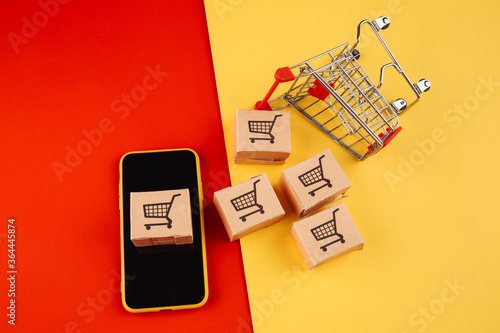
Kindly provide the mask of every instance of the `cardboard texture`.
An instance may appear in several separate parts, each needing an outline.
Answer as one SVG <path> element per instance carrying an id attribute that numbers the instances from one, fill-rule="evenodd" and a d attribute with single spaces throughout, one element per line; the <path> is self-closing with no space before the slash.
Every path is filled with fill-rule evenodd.
<path id="1" fill-rule="evenodd" d="M 340 203 L 332 206 L 312 216 L 294 223 L 290 230 L 291 235 L 308 269 L 311 269 L 319 265 L 330 261 L 340 256 L 356 250 L 362 250 L 364 246 L 364 241 L 355 224 L 344 203 Z"/>
<path id="2" fill-rule="evenodd" d="M 236 240 L 248 234 L 271 225 L 281 220 L 285 213 L 266 174 L 262 174 L 251 178 L 252 179 L 234 186 L 223 189 L 214 193 L 214 203 L 217 209 L 231 241 Z"/>
<path id="3" fill-rule="evenodd" d="M 318 208 L 329 202 L 340 199 L 352 185 L 349 181 L 329 149 L 328 149 L 296 165 L 282 171 L 279 182 L 280 185 L 298 216 L 303 217 Z"/>
<path id="4" fill-rule="evenodd" d="M 131 192 L 130 197 L 131 231 L 131 240 L 137 247 L 157 245 L 168 245 L 172 244 L 179 245 L 193 243 L 193 236 L 191 214 L 191 206 L 189 189 L 180 189 L 178 190 L 172 190 L 141 192 Z"/>
<path id="5" fill-rule="evenodd" d="M 271 111 L 242 110 L 238 109 L 235 116 L 234 125 L 233 156 L 235 164 L 243 163 L 248 164 L 284 164 L 291 152 L 291 141 L 290 118 L 289 112 Z"/>

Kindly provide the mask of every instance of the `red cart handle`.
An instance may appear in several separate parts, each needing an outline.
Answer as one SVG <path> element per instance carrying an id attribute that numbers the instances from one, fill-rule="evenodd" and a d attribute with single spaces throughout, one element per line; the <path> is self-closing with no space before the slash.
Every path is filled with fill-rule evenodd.
<path id="1" fill-rule="evenodd" d="M 280 82 L 281 83 L 292 81 L 296 78 L 289 67 L 284 67 L 276 70 L 274 77 L 275 77 L 275 81 L 266 95 L 262 101 L 258 101 L 254 106 L 255 110 L 267 110 L 271 111 L 272 109 L 268 102 L 270 98 L 276 89 Z"/>

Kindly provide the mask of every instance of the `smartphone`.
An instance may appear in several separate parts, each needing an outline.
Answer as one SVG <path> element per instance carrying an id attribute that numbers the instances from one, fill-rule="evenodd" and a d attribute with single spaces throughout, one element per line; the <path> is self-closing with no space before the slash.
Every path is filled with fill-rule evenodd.
<path id="1" fill-rule="evenodd" d="M 130 312 L 149 312 L 170 309 L 183 309 L 199 307 L 206 303 L 208 296 L 208 289 L 203 216 L 202 192 L 199 158 L 194 150 L 186 149 L 132 152 L 123 155 L 120 162 L 120 182 L 119 186 L 120 200 L 121 232 L 121 286 L 123 306 Z M 132 192 L 140 192 L 170 190 L 189 189 L 193 235 L 193 244 L 181 245 L 160 245 L 141 247 L 136 247 L 131 240 L 130 209 L 130 196 Z"/>

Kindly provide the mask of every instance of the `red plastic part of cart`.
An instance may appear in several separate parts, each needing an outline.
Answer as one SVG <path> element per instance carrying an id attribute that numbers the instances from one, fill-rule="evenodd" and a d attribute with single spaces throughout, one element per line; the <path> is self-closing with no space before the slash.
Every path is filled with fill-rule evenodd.
<path id="1" fill-rule="evenodd" d="M 383 143 L 382 148 L 378 150 L 375 153 L 379 152 L 380 150 L 388 145 L 394 138 L 402 129 L 402 127 L 400 126 L 393 131 L 384 139 Z M 373 150 L 373 145 L 369 145 L 371 146 L 368 146 L 368 151 Z M 384 133 L 379 133 L 378 137 L 383 137 L 384 135 Z M 390 132 L 390 128 L 386 128 L 387 132 Z"/>
<path id="2" fill-rule="evenodd" d="M 308 93 L 312 96 L 324 101 L 328 96 L 330 94 L 328 90 L 316 79 L 313 84 L 316 85 L 312 88 L 308 88 Z M 335 86 L 333 82 L 332 81 L 329 85 L 333 90 Z"/>
<path id="3" fill-rule="evenodd" d="M 271 111 L 272 109 L 268 102 L 270 97 L 274 92 L 279 84 L 280 83 L 288 82 L 294 80 L 295 77 L 289 67 L 283 67 L 276 70 L 274 77 L 275 77 L 275 81 L 262 101 L 258 101 L 253 107 L 257 110 L 266 110 Z"/>

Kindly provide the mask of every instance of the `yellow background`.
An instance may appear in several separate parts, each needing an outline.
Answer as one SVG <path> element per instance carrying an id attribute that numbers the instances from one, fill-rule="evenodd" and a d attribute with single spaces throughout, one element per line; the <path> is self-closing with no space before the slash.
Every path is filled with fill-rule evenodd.
<path id="1" fill-rule="evenodd" d="M 500 35 L 500 3 L 493 1 L 289 1 L 206 0 L 205 4 L 232 183 L 236 184 L 263 172 L 267 173 L 287 213 L 283 222 L 244 237 L 241 242 L 254 328 L 255 332 L 309 332 L 318 331 L 359 332 L 499 332 L 500 289 L 499 246 L 500 231 L 498 154 L 500 83 L 499 45 L 496 38 Z M 381 34 L 413 82 L 425 77 L 431 80 L 432 88 L 416 106 L 400 117 L 403 130 L 385 150 L 363 162 L 358 161 L 311 124 L 295 110 L 291 109 L 292 135 L 292 155 L 284 166 L 232 165 L 232 123 L 236 108 L 251 109 L 256 101 L 262 99 L 273 82 L 274 71 L 280 67 L 291 66 L 345 42 L 354 43 L 357 24 L 364 19 L 374 19 L 382 15 L 391 17 L 391 26 Z M 345 202 L 366 243 L 364 250 L 349 254 L 308 272 L 288 232 L 296 218 L 278 186 L 280 171 L 318 153 L 329 147 L 353 185 Z M 362 42 L 360 62 L 374 81 L 378 82 L 378 67 L 387 62 L 376 63 L 380 49 L 377 41 L 365 26 L 367 38 Z M 406 88 L 400 77 L 388 71 L 381 91 L 391 101 Z"/>

